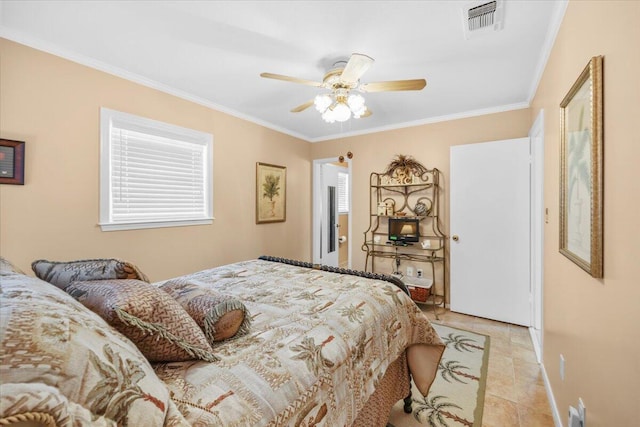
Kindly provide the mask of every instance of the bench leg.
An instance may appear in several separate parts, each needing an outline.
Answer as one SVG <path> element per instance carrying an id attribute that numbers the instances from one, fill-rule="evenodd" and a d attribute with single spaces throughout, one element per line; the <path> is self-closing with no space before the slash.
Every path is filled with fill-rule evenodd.
<path id="1" fill-rule="evenodd" d="M 404 412 L 408 414 L 412 412 L 412 395 L 410 390 L 408 396 L 404 398 Z"/>

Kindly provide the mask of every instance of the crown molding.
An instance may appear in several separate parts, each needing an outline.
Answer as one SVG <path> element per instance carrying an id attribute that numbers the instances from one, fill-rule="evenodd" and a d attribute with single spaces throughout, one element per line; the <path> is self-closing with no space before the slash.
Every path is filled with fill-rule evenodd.
<path id="1" fill-rule="evenodd" d="M 68 60 L 124 79 L 168 94 L 235 117 L 308 142 L 308 136 L 300 134 L 254 117 L 215 103 L 187 92 L 128 71 L 111 65 L 87 56 L 78 54 L 41 39 L 30 36 L 0 24 L 0 37 Z"/>
<path id="2" fill-rule="evenodd" d="M 474 117 L 528 108 L 531 106 L 528 102 L 517 103 L 458 113 L 434 117 L 375 128 L 364 131 L 356 131 L 330 135 L 323 137 L 309 139 L 308 141 L 312 143 L 328 141 L 343 138 L 381 132 L 425 125 Z"/>
<path id="3" fill-rule="evenodd" d="M 527 108 L 530 106 L 530 101 L 499 106 L 434 117 L 373 128 L 368 130 L 339 133 L 314 138 L 273 124 L 215 103 L 187 92 L 108 64 L 90 57 L 73 52 L 41 39 L 29 36 L 19 31 L 0 25 L 0 37 L 22 44 L 27 46 L 124 79 L 203 106 L 293 137 L 309 143 L 324 142 L 348 137 L 364 135 L 393 130 L 467 118 Z M 554 40 L 565 10 L 567 0 L 561 0 L 565 5 L 561 12 L 556 14 L 553 37 L 548 37 L 547 43 L 550 47 L 545 49 L 543 65 L 537 67 L 541 70 L 534 86 L 536 88 Z"/>
<path id="4" fill-rule="evenodd" d="M 536 93 L 544 72 L 562 22 L 568 5 L 568 0 L 558 0 L 555 2 L 556 7 L 552 16 L 543 46 L 540 53 L 534 75 L 529 92 L 528 99 L 528 103 L 531 104 Z"/>

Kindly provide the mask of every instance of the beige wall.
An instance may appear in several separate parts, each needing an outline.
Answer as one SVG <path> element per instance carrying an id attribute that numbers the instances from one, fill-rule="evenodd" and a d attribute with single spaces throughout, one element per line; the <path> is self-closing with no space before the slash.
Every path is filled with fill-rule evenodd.
<path id="1" fill-rule="evenodd" d="M 310 144 L 300 140 L 167 94 L 0 38 L 0 134 L 4 138 L 26 141 L 26 182 L 24 186 L 0 185 L 0 252 L 27 272 L 32 261 L 39 258 L 58 260 L 100 257 L 115 257 L 133 261 L 154 281 L 201 269 L 267 254 L 310 260 Z M 214 221 L 212 225 L 126 231 L 102 232 L 97 225 L 99 213 L 99 110 L 101 106 L 211 133 L 214 139 Z M 283 223 L 255 225 L 255 165 L 258 161 L 287 166 L 287 220 Z"/>
<path id="2" fill-rule="evenodd" d="M 532 121 L 542 107 L 545 111 L 545 205 L 549 210 L 549 222 L 545 227 L 544 322 L 544 362 L 563 422 L 569 405 L 576 406 L 580 396 L 587 406 L 588 427 L 629 426 L 638 424 L 640 371 L 640 236 L 638 225 L 640 214 L 640 134 L 638 130 L 640 107 L 640 5 L 639 1 L 570 1 L 565 16 L 531 109 Z M 591 57 L 604 55 L 604 279 L 594 279 L 558 252 L 559 238 L 559 104 Z M 566 358 L 566 372 L 564 382 L 559 377 L 559 354 Z"/>
<path id="3" fill-rule="evenodd" d="M 442 203 L 442 229 L 447 235 L 449 228 L 448 208 L 449 156 L 450 146 L 522 137 L 527 136 L 531 124 L 530 113 L 528 109 L 513 111 L 389 131 L 313 144 L 311 151 L 312 159 L 318 159 L 345 156 L 348 151 L 353 152 L 352 167 L 352 269 L 364 269 L 365 253 L 360 249 L 364 238 L 364 232 L 369 226 L 369 177 L 371 172 L 382 172 L 397 153 L 411 155 L 429 168 L 438 168 L 442 173 L 441 181 L 442 187 L 441 197 Z M 414 268 L 426 268 L 424 264 L 415 264 Z M 403 269 L 412 264 L 404 262 Z"/>

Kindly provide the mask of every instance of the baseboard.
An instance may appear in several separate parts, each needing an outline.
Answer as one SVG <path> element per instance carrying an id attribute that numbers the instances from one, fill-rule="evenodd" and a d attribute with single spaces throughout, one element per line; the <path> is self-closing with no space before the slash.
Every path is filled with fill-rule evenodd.
<path id="1" fill-rule="evenodd" d="M 555 427 L 563 427 L 563 425 L 553 392 L 551 386 L 549 379 L 547 375 L 546 370 L 543 363 L 540 363 L 543 378 L 548 400 L 550 405 Z"/>
<path id="2" fill-rule="evenodd" d="M 539 364 L 542 364 L 543 361 L 542 356 L 542 350 L 539 345 L 535 331 L 536 330 L 532 327 L 528 327 L 529 331 L 531 340 L 533 345 L 536 356 L 536 358 Z"/>
<path id="3" fill-rule="evenodd" d="M 537 360 L 540 365 L 543 377 L 545 388 L 552 413 L 554 419 L 554 423 L 555 427 L 563 427 L 560 415 L 551 386 L 543 361 L 542 350 L 537 339 L 534 327 L 529 327 L 530 337 L 533 345 Z"/>

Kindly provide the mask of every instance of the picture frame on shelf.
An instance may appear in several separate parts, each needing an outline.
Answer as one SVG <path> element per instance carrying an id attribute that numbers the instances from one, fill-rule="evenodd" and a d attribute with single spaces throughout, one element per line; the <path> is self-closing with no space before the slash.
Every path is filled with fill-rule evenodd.
<path id="1" fill-rule="evenodd" d="M 0 139 L 0 184 L 24 185 L 25 146 L 25 142 L 6 139 Z"/>
<path id="2" fill-rule="evenodd" d="M 560 181 L 560 252 L 595 278 L 603 278 L 603 79 L 603 56 L 595 56 L 590 60 L 561 103 L 561 156 Z"/>
<path id="3" fill-rule="evenodd" d="M 256 162 L 256 224 L 282 222 L 286 221 L 286 167 L 271 164 Z"/>

